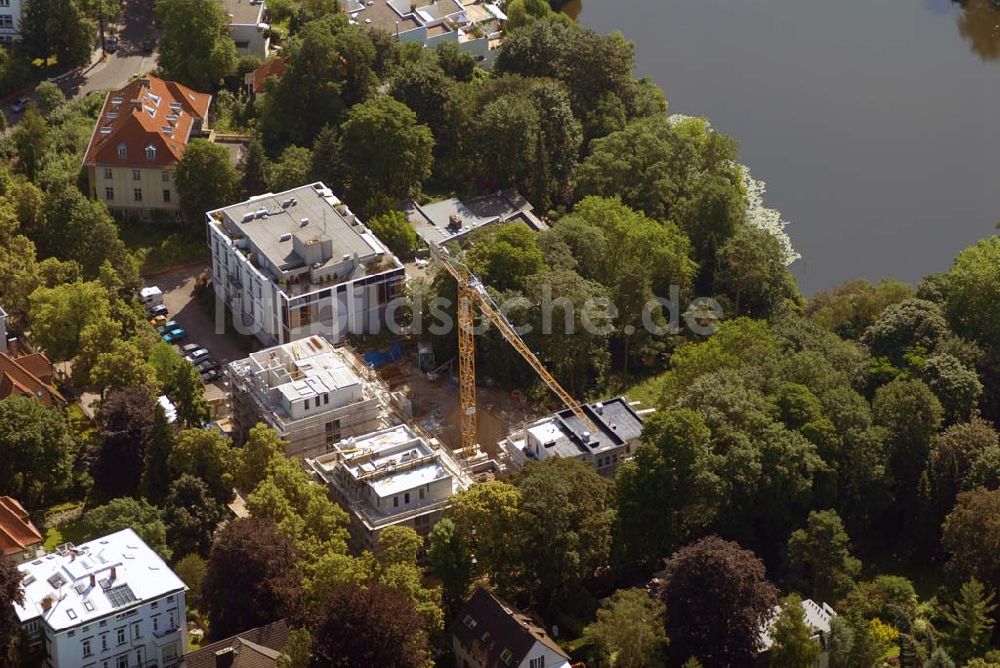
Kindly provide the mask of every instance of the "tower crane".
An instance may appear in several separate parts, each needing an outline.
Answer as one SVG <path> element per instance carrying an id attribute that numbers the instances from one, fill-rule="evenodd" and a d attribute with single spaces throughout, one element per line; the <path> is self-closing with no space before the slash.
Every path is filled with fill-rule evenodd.
<path id="1" fill-rule="evenodd" d="M 477 427 L 475 353 L 473 310 L 474 305 L 493 323 L 504 338 L 525 360 L 555 395 L 595 434 L 598 430 L 581 406 L 556 380 L 526 344 L 489 296 L 484 286 L 464 263 L 452 257 L 446 249 L 430 242 L 431 254 L 436 263 L 451 275 L 458 285 L 458 303 L 457 307 L 459 376 L 461 421 L 461 450 L 464 457 L 471 457 L 477 451 Z"/>

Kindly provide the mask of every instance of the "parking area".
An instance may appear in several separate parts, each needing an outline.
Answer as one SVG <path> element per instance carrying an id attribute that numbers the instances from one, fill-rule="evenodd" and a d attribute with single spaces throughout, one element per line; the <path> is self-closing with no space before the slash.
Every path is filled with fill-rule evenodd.
<path id="1" fill-rule="evenodd" d="M 207 349 L 210 355 L 223 367 L 229 362 L 246 357 L 250 350 L 246 341 L 234 335 L 227 335 L 224 331 L 224 319 L 220 314 L 218 319 L 209 314 L 195 296 L 195 285 L 199 276 L 209 274 L 209 265 L 202 264 L 178 269 L 146 278 L 146 285 L 159 287 L 163 293 L 163 303 L 169 311 L 169 319 L 175 321 L 188 334 L 180 344 L 197 344 Z M 206 397 L 211 401 L 224 397 L 225 392 L 220 379 L 206 384 Z"/>

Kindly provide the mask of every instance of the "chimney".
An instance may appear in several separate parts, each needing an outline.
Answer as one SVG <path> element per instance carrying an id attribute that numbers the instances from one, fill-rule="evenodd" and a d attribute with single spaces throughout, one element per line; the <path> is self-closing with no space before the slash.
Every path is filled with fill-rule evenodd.
<path id="1" fill-rule="evenodd" d="M 96 586 L 96 576 L 93 572 L 90 575 L 90 587 L 92 587 Z"/>
<path id="2" fill-rule="evenodd" d="M 235 660 L 236 654 L 232 646 L 219 650 L 215 654 L 215 668 L 231 668 Z"/>
<path id="3" fill-rule="evenodd" d="M 116 578 L 116 566 L 112 566 L 110 572 L 110 580 L 113 582 Z"/>
<path id="4" fill-rule="evenodd" d="M 41 604 L 43 612 L 48 612 L 51 608 L 53 604 L 53 600 L 51 595 L 47 595 L 41 600 Z"/>

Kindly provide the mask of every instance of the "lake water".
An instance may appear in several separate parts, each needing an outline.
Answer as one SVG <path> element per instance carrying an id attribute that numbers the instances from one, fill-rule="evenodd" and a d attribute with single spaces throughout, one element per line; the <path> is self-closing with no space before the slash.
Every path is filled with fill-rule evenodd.
<path id="1" fill-rule="evenodd" d="M 742 161 L 769 186 L 765 203 L 782 211 L 795 247 L 803 257 L 791 266 L 806 295 L 851 278 L 892 276 L 914 283 L 924 274 L 946 270 L 962 247 L 993 233 L 1000 214 L 1000 13 L 987 5 L 988 0 L 970 0 L 966 8 L 946 0 L 584 0 L 578 14 L 581 23 L 602 33 L 618 30 L 635 43 L 636 75 L 652 77 L 666 92 L 672 113 L 708 116 L 715 127 L 740 141 Z"/>

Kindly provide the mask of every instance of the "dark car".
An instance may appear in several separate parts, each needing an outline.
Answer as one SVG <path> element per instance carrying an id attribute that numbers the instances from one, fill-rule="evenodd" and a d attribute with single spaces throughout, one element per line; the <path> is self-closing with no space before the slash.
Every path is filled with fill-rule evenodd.
<path id="1" fill-rule="evenodd" d="M 218 379 L 222 376 L 222 371 L 218 368 L 213 368 L 206 371 L 201 372 L 200 376 L 204 382 L 208 383 Z"/>
<path id="2" fill-rule="evenodd" d="M 105 43 L 105 51 L 108 53 L 115 53 L 118 49 L 119 44 L 119 40 L 117 36 L 111 36 L 106 38 Z"/>
<path id="3" fill-rule="evenodd" d="M 13 113 L 20 113 L 25 110 L 31 101 L 29 97 L 23 97 L 16 100 L 10 107 Z"/>
<path id="4" fill-rule="evenodd" d="M 158 316 L 167 316 L 169 312 L 166 306 L 162 304 L 159 304 L 148 309 L 148 311 L 150 318 L 155 318 Z"/>
<path id="5" fill-rule="evenodd" d="M 220 367 L 219 362 L 210 357 L 195 363 L 199 373 L 205 373 L 213 369 L 217 369 Z"/>
<path id="6" fill-rule="evenodd" d="M 148 40 L 144 40 L 142 44 L 143 52 L 147 54 L 151 54 L 155 48 L 155 41 L 151 39 L 146 39 Z"/>

